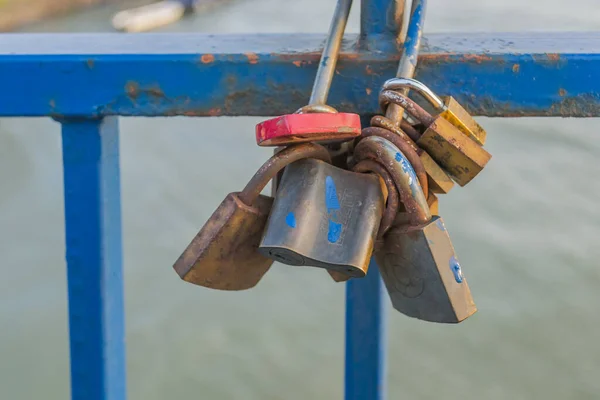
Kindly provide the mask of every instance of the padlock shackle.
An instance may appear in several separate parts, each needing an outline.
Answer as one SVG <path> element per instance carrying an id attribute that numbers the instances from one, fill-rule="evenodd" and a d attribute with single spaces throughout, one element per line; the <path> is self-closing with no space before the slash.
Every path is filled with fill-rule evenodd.
<path id="1" fill-rule="evenodd" d="M 240 201 L 249 206 L 252 206 L 254 202 L 266 186 L 277 174 L 281 170 L 290 164 L 301 159 L 312 158 L 318 159 L 331 164 L 331 158 L 327 149 L 320 145 L 313 143 L 304 143 L 290 146 L 275 154 L 264 163 L 247 184 L 238 197 Z"/>
<path id="2" fill-rule="evenodd" d="M 372 136 L 380 137 L 389 141 L 397 147 L 406 157 L 413 168 L 417 176 L 424 193 L 428 194 L 429 189 L 428 186 L 428 180 L 426 170 L 418 153 L 419 149 L 415 143 L 407 141 L 394 132 L 378 127 L 369 127 L 362 130 L 362 135 L 356 140 L 359 141 L 368 137 L 374 137 Z"/>
<path id="3" fill-rule="evenodd" d="M 328 105 L 324 104 L 311 104 L 302 107 L 296 111 L 294 112 L 297 114 L 323 113 L 337 113 L 338 111 L 334 108 Z"/>
<path id="4" fill-rule="evenodd" d="M 338 0 L 336 6 L 324 47 L 318 66 L 317 72 L 309 102 L 310 105 L 319 104 L 326 104 L 336 65 L 338 60 L 342 40 L 352 5 L 352 0 Z"/>
<path id="5" fill-rule="evenodd" d="M 438 96 L 427 86 L 421 82 L 410 78 L 393 78 L 386 81 L 383 85 L 383 90 L 391 90 L 396 91 L 404 89 L 411 89 L 416 91 L 436 109 L 441 112 L 445 111 L 447 107 L 442 99 Z"/>
<path id="6" fill-rule="evenodd" d="M 354 152 L 355 159 L 359 162 L 365 159 L 370 159 L 375 160 L 384 165 L 394 180 L 400 196 L 401 200 L 407 211 L 412 225 L 419 225 L 424 224 L 430 221 L 432 217 L 425 195 L 418 181 L 415 173 L 411 165 L 406 157 L 392 142 L 377 136 L 371 136 L 360 141 L 356 146 Z"/>
<path id="7" fill-rule="evenodd" d="M 382 110 L 385 112 L 390 104 L 395 104 L 404 109 L 407 113 L 427 127 L 431 125 L 434 121 L 434 117 L 411 99 L 404 95 L 391 90 L 383 90 L 379 96 L 379 104 Z"/>
<path id="8" fill-rule="evenodd" d="M 405 119 L 403 119 L 400 125 L 400 128 L 391 120 L 381 115 L 374 115 L 370 121 L 371 126 L 379 127 L 385 129 L 389 130 L 400 136 L 404 139 L 414 144 L 421 136 L 419 132 Z"/>
<path id="9" fill-rule="evenodd" d="M 399 204 L 399 195 L 393 179 L 385 167 L 378 162 L 370 159 L 366 159 L 357 163 L 352 169 L 354 172 L 367 173 L 373 173 L 381 177 L 385 184 L 388 194 L 386 202 L 386 208 L 383 214 L 377 234 L 377 238 L 380 239 L 389 229 L 392 226 L 398 212 Z"/>

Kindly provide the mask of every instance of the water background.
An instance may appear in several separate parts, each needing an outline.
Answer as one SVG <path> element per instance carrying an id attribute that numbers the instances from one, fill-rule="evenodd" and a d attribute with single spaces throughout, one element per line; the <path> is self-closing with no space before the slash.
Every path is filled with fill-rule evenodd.
<path id="1" fill-rule="evenodd" d="M 440 209 L 455 244 L 480 312 L 458 326 L 441 326 L 410 319 L 389 308 L 389 399 L 600 399 L 600 212 L 597 204 L 600 197 L 600 139 L 597 119 L 480 119 L 488 131 L 488 150 L 494 155 L 485 172 L 468 186 L 443 197 Z M 255 290 L 236 293 L 211 291 L 181 282 L 170 266 L 227 192 L 239 190 L 271 151 L 254 146 L 253 128 L 260 118 L 121 118 L 121 146 L 127 333 L 128 398 L 135 400 L 182 399 L 306 400 L 343 398 L 344 286 L 332 283 L 324 271 L 276 265 Z M 47 119 L 0 119 L 0 392 L 0 399 L 67 399 L 69 394 L 67 323 L 61 147 L 58 124 Z M 579 31 L 600 29 L 600 9 L 596 0 L 546 1 L 432 0 L 428 12 L 425 33 L 457 31 Z M 196 16 L 161 30 L 224 33 L 261 32 L 326 32 L 335 1 L 239 0 L 208 14 Z M 104 7 L 26 28 L 28 32 L 110 31 L 110 15 L 124 5 Z M 347 31 L 358 32 L 358 9 L 356 5 Z"/>

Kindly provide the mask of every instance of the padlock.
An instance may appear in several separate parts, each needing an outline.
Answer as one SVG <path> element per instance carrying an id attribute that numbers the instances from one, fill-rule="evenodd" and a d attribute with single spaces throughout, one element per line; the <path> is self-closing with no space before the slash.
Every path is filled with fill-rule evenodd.
<path id="1" fill-rule="evenodd" d="M 348 141 L 360 135 L 361 126 L 359 114 L 339 113 L 333 108 L 326 105 L 328 94 L 335 71 L 344 32 L 350 11 L 352 1 L 346 0 L 338 0 L 318 67 L 310 99 L 308 105 L 300 109 L 294 114 L 281 116 L 262 122 L 256 126 L 256 141 L 259 146 L 280 146 L 303 142 L 310 142 L 327 143 Z"/>
<path id="2" fill-rule="evenodd" d="M 417 145 L 423 149 L 461 186 L 468 184 L 476 175 L 480 173 L 492 156 L 480 145 L 465 135 L 449 122 L 440 116 L 434 117 L 409 98 L 389 90 L 383 90 L 379 97 L 381 107 L 385 110 L 389 103 L 399 104 L 404 110 L 425 125 L 426 129 L 417 142 Z"/>
<path id="3" fill-rule="evenodd" d="M 353 171 L 364 173 L 373 173 L 379 176 L 383 182 L 385 191 L 386 207 L 381 220 L 377 235 L 377 242 L 382 242 L 382 238 L 389 229 L 394 224 L 397 217 L 400 204 L 399 201 L 399 195 L 394 180 L 388 172 L 385 167 L 376 161 L 367 159 L 359 162 L 353 167 Z M 343 282 L 348 280 L 352 277 L 344 273 L 332 270 L 328 270 L 328 272 L 335 282 Z"/>
<path id="4" fill-rule="evenodd" d="M 462 106 L 451 96 L 446 96 L 441 98 L 434 93 L 431 89 L 421 82 L 414 79 L 406 78 L 394 78 L 384 82 L 383 89 L 396 91 L 402 89 L 412 89 L 416 91 L 433 106 L 440 116 L 447 120 L 453 125 L 470 138 L 483 146 L 486 140 L 486 132 Z"/>
<path id="5" fill-rule="evenodd" d="M 447 194 L 455 184 L 445 171 L 433 160 L 429 154 L 419 147 L 401 130 L 386 123 L 385 128 L 381 126 L 382 119 L 377 119 L 374 117 L 372 121 L 373 126 L 363 129 L 361 137 L 376 136 L 382 137 L 389 140 L 405 154 L 413 166 L 423 189 L 427 193 L 429 191 L 440 194 Z"/>
<path id="6" fill-rule="evenodd" d="M 271 197 L 260 195 L 263 189 L 279 170 L 296 161 L 307 158 L 315 158 L 325 163 L 331 161 L 327 150 L 320 145 L 309 143 L 289 147 L 274 155 L 261 167 L 241 192 L 230 193 L 220 205 L 174 264 L 174 269 L 182 279 L 194 284 L 220 290 L 244 290 L 255 286 L 272 265 L 273 260 L 260 254 L 257 250 L 273 201 Z"/>
<path id="7" fill-rule="evenodd" d="M 355 158 L 360 159 L 371 158 L 371 154 L 377 154 L 392 175 L 403 177 L 403 185 L 399 189 L 400 197 L 409 213 L 409 224 L 391 228 L 386 234 L 383 247 L 375 251 L 375 258 L 395 309 L 408 316 L 427 321 L 443 323 L 459 323 L 476 312 L 476 308 L 448 233 L 441 217 L 431 215 L 425 196 L 407 159 L 400 150 L 387 140 L 377 137 L 371 137 L 361 141 L 355 148 Z"/>
<path id="8" fill-rule="evenodd" d="M 371 174 L 356 173 L 338 168 L 319 160 L 307 159 L 290 164 L 286 169 L 279 185 L 272 209 L 263 238 L 259 246 L 259 251 L 265 256 L 289 265 L 318 267 L 344 273 L 353 277 L 365 277 L 383 212 L 384 196 L 379 178 Z"/>

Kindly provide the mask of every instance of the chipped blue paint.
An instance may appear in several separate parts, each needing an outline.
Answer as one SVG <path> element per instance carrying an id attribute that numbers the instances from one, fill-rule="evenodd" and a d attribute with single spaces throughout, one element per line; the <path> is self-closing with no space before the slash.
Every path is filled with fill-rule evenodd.
<path id="1" fill-rule="evenodd" d="M 293 212 L 289 212 L 285 220 L 287 225 L 292 228 L 296 228 L 296 220 L 295 215 Z"/>
<path id="2" fill-rule="evenodd" d="M 455 256 L 451 256 L 449 264 L 454 276 L 457 283 L 462 283 L 464 279 L 463 276 L 461 267 L 458 261 Z"/>
<path id="3" fill-rule="evenodd" d="M 325 191 L 326 189 L 325 198 L 327 212 L 330 213 L 334 210 L 338 210 L 340 207 L 339 200 L 337 195 L 337 191 L 335 183 L 332 177 L 327 176 L 325 182 Z"/>
<path id="4" fill-rule="evenodd" d="M 328 240 L 328 241 L 332 243 L 336 243 L 339 239 L 341 235 L 343 225 L 335 222 L 330 219 L 329 221 Z"/>
<path id="5" fill-rule="evenodd" d="M 336 211 L 340 209 L 340 205 L 337 193 L 337 189 L 334 181 L 331 176 L 326 176 L 325 183 L 325 201 L 329 219 L 328 224 L 328 241 L 335 244 L 340 238 L 343 227 L 344 226 L 340 223 L 335 222 L 337 215 Z"/>
<path id="6" fill-rule="evenodd" d="M 170 34 L 118 35 L 94 34 L 32 34 L 3 35 L 0 41 L 0 82 L 4 95 L 0 96 L 0 116 L 162 116 L 185 115 L 194 116 L 243 115 L 270 116 L 291 113 L 304 105 L 309 97 L 323 44 L 324 34 L 241 35 L 177 34 L 175 41 Z M 566 36 L 559 33 L 491 34 L 472 33 L 432 34 L 426 37 L 419 59 L 416 78 L 426 83 L 439 95 L 451 95 L 473 114 L 488 116 L 544 116 L 585 117 L 600 116 L 600 32 L 579 32 Z M 345 34 L 343 51 L 327 103 L 346 112 L 373 114 L 380 112 L 377 97 L 381 83 L 395 75 L 398 64 L 398 50 L 393 36 L 382 36 L 393 29 L 389 26 L 381 26 L 373 37 L 377 49 L 358 45 L 361 35 Z M 376 16 L 378 21 L 394 21 L 386 16 L 392 8 L 389 1 L 377 0 L 385 10 Z M 24 95 L 14 95 L 23 92 L 23 88 L 32 88 Z M 247 52 L 257 54 L 250 61 Z"/>

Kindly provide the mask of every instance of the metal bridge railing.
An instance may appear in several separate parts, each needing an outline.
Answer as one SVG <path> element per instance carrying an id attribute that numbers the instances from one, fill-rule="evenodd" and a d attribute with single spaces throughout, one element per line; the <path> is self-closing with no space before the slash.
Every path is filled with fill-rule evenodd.
<path id="1" fill-rule="evenodd" d="M 293 112 L 308 99 L 324 35 L 233 35 L 149 34 L 132 36 L 113 34 L 0 34 L 0 116 L 27 116 L 52 117 L 62 125 L 71 362 L 72 398 L 76 400 L 122 400 L 126 397 L 118 127 L 117 116 L 270 116 Z M 438 92 L 452 95 L 473 114 L 500 117 L 531 116 L 600 117 L 600 34 L 534 34 L 493 35 L 471 34 L 432 35 L 425 37 L 416 76 Z M 393 0 L 362 0 L 361 35 L 347 35 L 329 100 L 332 106 L 348 112 L 359 112 L 367 117 L 377 112 L 377 93 L 385 79 L 394 76 L 399 57 Z M 347 285 L 346 336 L 346 399 L 380 399 L 385 397 L 385 293 L 375 267 L 366 279 L 350 281 Z"/>

